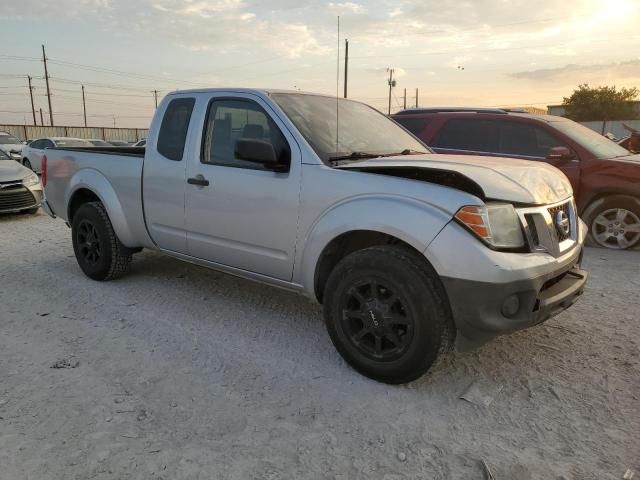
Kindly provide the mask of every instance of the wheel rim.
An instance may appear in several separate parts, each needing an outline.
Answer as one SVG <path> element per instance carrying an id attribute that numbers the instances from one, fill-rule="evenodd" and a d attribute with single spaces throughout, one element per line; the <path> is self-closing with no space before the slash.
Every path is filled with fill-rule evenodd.
<path id="1" fill-rule="evenodd" d="M 101 257 L 101 247 L 98 233 L 94 225 L 87 220 L 82 220 L 78 226 L 77 241 L 79 252 L 82 258 L 88 263 L 93 265 L 97 264 Z"/>
<path id="2" fill-rule="evenodd" d="M 607 248 L 620 249 L 624 249 L 629 248 L 637 244 L 640 239 L 640 218 L 633 212 L 623 208 L 613 208 L 601 212 L 594 220 L 592 224 L 592 236 L 598 244 Z"/>
<path id="3" fill-rule="evenodd" d="M 406 302 L 399 293 L 392 290 L 377 280 L 368 280 L 359 283 L 348 290 L 343 296 L 341 303 L 342 310 L 341 323 L 342 329 L 352 345 L 363 355 L 376 361 L 392 361 L 402 356 L 410 346 L 415 328 L 414 320 L 405 307 Z"/>

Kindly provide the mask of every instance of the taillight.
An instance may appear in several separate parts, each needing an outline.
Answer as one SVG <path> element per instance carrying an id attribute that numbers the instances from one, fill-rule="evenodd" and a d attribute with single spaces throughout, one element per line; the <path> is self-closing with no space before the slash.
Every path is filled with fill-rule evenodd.
<path id="1" fill-rule="evenodd" d="M 42 159 L 41 166 L 41 182 L 43 186 L 46 186 L 47 182 L 47 158 L 45 154 Z"/>

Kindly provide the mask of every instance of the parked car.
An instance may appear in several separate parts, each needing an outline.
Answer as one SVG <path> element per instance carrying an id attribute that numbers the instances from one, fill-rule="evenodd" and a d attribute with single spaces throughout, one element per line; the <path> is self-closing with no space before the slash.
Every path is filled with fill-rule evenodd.
<path id="1" fill-rule="evenodd" d="M 38 177 L 35 173 L 15 161 L 3 151 L 0 151 L 0 213 L 23 212 L 33 214 L 37 213 L 43 197 L 42 186 Z"/>
<path id="2" fill-rule="evenodd" d="M 132 145 L 129 142 L 121 140 L 110 140 L 107 142 L 109 142 L 111 146 L 124 146 L 128 147 Z"/>
<path id="3" fill-rule="evenodd" d="M 599 245 L 607 248 L 624 249 L 636 246 L 640 243 L 640 155 L 634 155 L 610 140 L 586 127 L 565 118 L 498 109 L 447 108 L 443 109 L 413 109 L 405 110 L 392 117 L 438 153 L 484 155 L 519 158 L 552 164 L 564 172 L 571 182 L 577 201 L 578 211 L 589 227 L 590 237 Z"/>
<path id="4" fill-rule="evenodd" d="M 112 144 L 104 140 L 100 139 L 88 139 L 87 141 L 91 143 L 93 146 L 104 147 L 110 147 L 113 145 Z"/>
<path id="5" fill-rule="evenodd" d="M 183 260 L 302 293 L 324 305 L 325 322 L 335 347 L 356 370 L 382 382 L 403 383 L 419 377 L 450 346 L 468 350 L 498 335 L 535 325 L 570 307 L 582 293 L 588 275 L 580 267 L 585 227 L 577 216 L 570 183 L 556 167 L 534 162 L 466 156 L 437 155 L 381 113 L 362 103 L 320 95 L 244 89 L 172 92 L 163 99 L 154 116 L 144 154 L 58 148 L 46 151 L 44 167 L 47 212 L 71 224 L 72 243 L 80 269 L 92 280 L 110 280 L 127 272 L 133 254 L 146 247 Z M 336 126 L 336 109 L 339 104 L 340 124 Z"/>
<path id="6" fill-rule="evenodd" d="M 14 136 L 7 132 L 0 131 L 0 150 L 4 152 L 13 159 L 20 161 L 21 156 L 20 155 L 22 150 L 24 146 L 23 142 Z"/>
<path id="7" fill-rule="evenodd" d="M 142 147 L 146 146 L 147 139 L 145 138 L 146 139 L 142 139 L 135 143 L 134 144 L 133 146 L 136 147 Z"/>
<path id="8" fill-rule="evenodd" d="M 40 173 L 41 171 L 41 162 L 47 148 L 62 147 L 93 147 L 92 143 L 84 139 L 65 137 L 47 137 L 33 140 L 29 145 L 25 145 L 22 151 L 22 164 L 35 172 Z"/>

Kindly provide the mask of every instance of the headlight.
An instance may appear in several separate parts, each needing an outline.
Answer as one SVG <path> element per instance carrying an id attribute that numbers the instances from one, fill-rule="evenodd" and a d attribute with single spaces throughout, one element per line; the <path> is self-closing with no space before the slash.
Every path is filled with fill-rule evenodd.
<path id="1" fill-rule="evenodd" d="M 456 213 L 455 218 L 483 241 L 493 248 L 500 249 L 515 249 L 523 247 L 525 243 L 519 218 L 514 207 L 510 204 L 504 204 L 496 203 L 483 206 L 466 206 L 462 208 Z"/>
<path id="2" fill-rule="evenodd" d="M 39 178 L 36 174 L 32 174 L 22 180 L 23 185 L 27 187 L 35 186 L 40 184 L 40 182 Z"/>

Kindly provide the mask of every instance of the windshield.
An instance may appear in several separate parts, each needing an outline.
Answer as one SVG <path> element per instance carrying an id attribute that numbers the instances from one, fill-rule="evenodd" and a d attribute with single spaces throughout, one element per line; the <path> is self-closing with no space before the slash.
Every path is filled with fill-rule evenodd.
<path id="1" fill-rule="evenodd" d="M 91 143 L 95 146 L 111 146 L 108 142 L 101 140 L 97 139 L 99 140 L 90 140 L 90 144 Z"/>
<path id="2" fill-rule="evenodd" d="M 19 144 L 23 143 L 20 140 L 13 136 L 5 133 L 0 133 L 0 144 Z"/>
<path id="3" fill-rule="evenodd" d="M 423 153 L 432 151 L 383 114 L 364 104 L 352 101 L 323 96 L 303 94 L 273 94 L 273 98 L 288 116 L 320 158 L 325 162 L 335 157 L 356 153 L 361 154 L 369 153 L 382 155 L 412 151 Z M 337 122 L 336 115 L 337 104 L 339 105 Z M 337 133 L 336 122 L 340 127 Z"/>
<path id="4" fill-rule="evenodd" d="M 58 147 L 92 147 L 93 145 L 89 142 L 85 140 L 77 139 L 57 139 L 54 144 Z"/>
<path id="5" fill-rule="evenodd" d="M 0 150 L 0 160 L 12 160 L 4 151 Z"/>
<path id="6" fill-rule="evenodd" d="M 608 159 L 630 155 L 629 151 L 614 142 L 594 131 L 578 123 L 571 121 L 558 121 L 553 123 L 553 127 L 565 134 L 590 152 L 598 159 Z"/>

